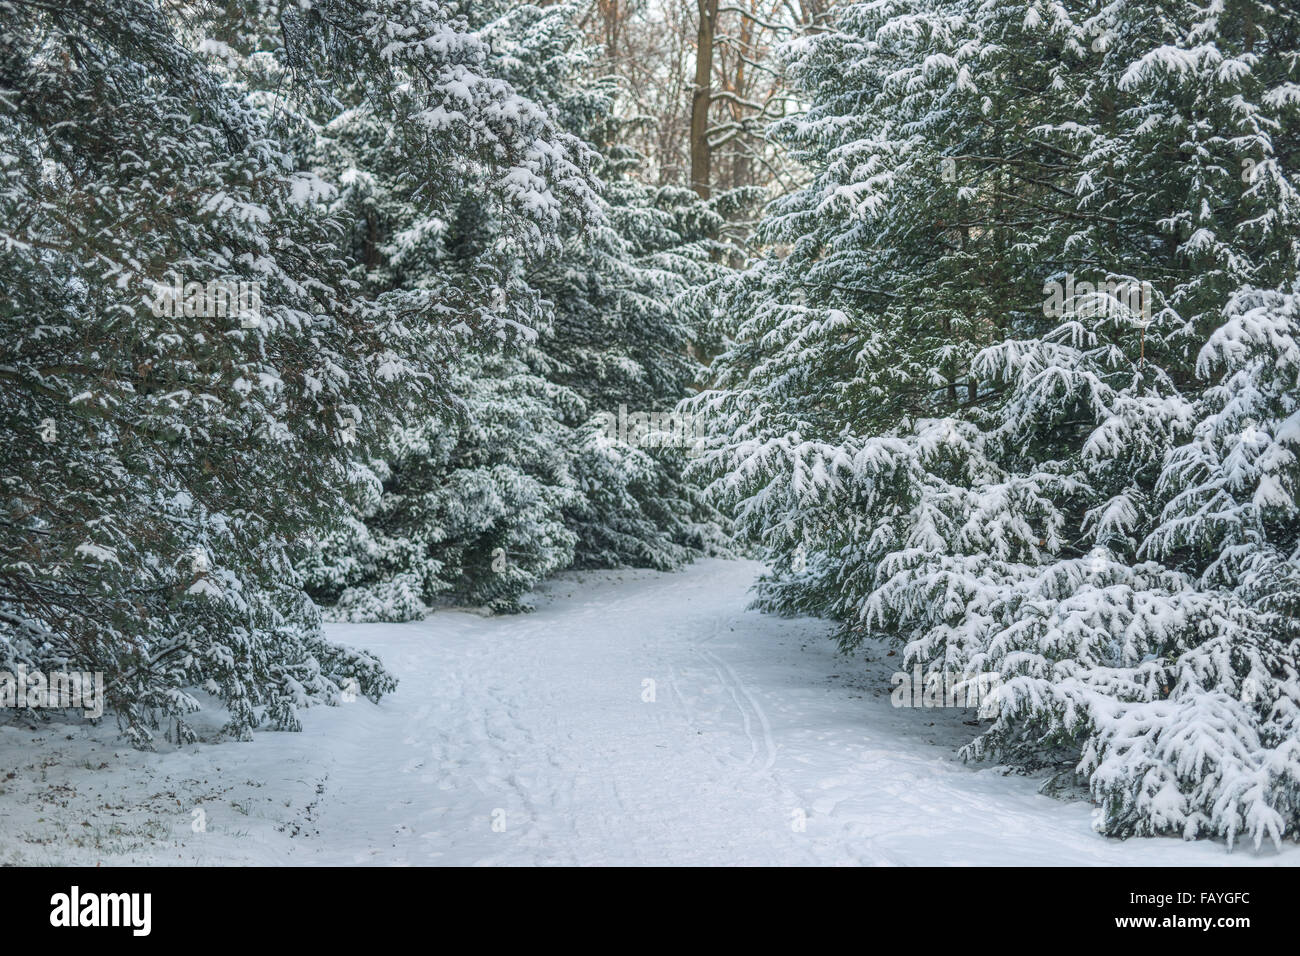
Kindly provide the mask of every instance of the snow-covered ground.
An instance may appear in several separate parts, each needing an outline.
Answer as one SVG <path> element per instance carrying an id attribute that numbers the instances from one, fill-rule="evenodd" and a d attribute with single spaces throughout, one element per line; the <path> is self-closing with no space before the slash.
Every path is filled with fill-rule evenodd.
<path id="1" fill-rule="evenodd" d="M 1109 865 L 1300 864 L 1300 848 L 1226 851 L 1222 844 L 1169 839 L 1113 841 L 1092 832 L 1090 806 L 1038 795 L 1040 780 L 962 764 L 953 750 L 972 733 L 970 712 L 891 708 L 888 679 L 898 660 L 879 648 L 856 660 L 838 656 L 822 622 L 773 618 L 746 609 L 756 564 L 710 560 L 678 574 L 635 572 L 564 575 L 548 585 L 534 614 L 497 618 L 445 611 L 416 624 L 332 626 L 332 637 L 377 651 L 402 681 L 398 691 L 376 706 L 367 701 L 307 711 L 302 734 L 261 733 L 253 743 L 219 742 L 144 754 L 115 741 L 110 727 L 0 727 L 0 863 L 153 864 L 1090 864 Z"/>

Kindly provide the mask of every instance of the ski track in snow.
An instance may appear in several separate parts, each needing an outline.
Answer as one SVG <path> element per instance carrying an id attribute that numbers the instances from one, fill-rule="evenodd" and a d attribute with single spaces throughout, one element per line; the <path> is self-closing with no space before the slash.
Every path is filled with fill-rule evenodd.
<path id="1" fill-rule="evenodd" d="M 125 747 L 108 726 L 0 726 L 0 863 L 499 865 L 569 864 L 962 865 L 1040 864 L 1139 865 L 1300 864 L 1300 848 L 1226 851 L 1222 843 L 1171 839 L 1107 840 L 1091 831 L 1091 807 L 1037 794 L 1041 780 L 959 762 L 954 750 L 973 733 L 967 711 L 893 709 L 888 679 L 899 659 L 878 647 L 853 660 L 837 655 L 824 622 L 771 617 L 746 609 L 757 564 L 708 560 L 676 575 L 637 571 L 565 574 L 545 586 L 534 614 L 493 618 L 446 610 L 409 624 L 330 625 L 331 637 L 376 651 L 401 682 L 378 706 L 366 701 L 305 711 L 303 734 L 259 733 L 252 744 L 224 741 L 143 754 Z"/>

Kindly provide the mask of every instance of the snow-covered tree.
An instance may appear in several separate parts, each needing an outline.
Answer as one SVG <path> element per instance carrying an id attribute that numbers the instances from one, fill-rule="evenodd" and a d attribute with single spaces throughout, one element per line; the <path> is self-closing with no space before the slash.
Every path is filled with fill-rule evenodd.
<path id="1" fill-rule="evenodd" d="M 1207 6 L 1171 1 L 1082 4 L 885 1 L 841 10 L 835 30 L 794 43 L 790 62 L 811 107 L 779 128 L 811 169 L 810 185 L 773 204 L 763 236 L 780 251 L 716 287 L 720 311 L 737 316 L 732 350 L 717 363 L 718 387 L 695 402 L 715 423 L 706 466 L 746 535 L 767 548 L 774 570 L 759 594 L 763 606 L 838 617 L 848 646 L 876 631 L 902 641 L 907 665 L 1002 674 L 1001 713 L 965 753 L 1075 770 L 1089 781 L 1104 831 L 1282 839 L 1300 833 L 1294 735 L 1297 647 L 1286 582 L 1296 573 L 1294 460 L 1287 423 L 1296 406 L 1291 295 L 1299 264 L 1297 14 L 1256 1 Z M 1243 433 L 1269 452 L 1256 472 Z"/>
<path id="2" fill-rule="evenodd" d="M 341 619 L 401 621 L 420 618 L 438 600 L 486 606 L 497 611 L 520 610 L 519 596 L 532 589 L 539 579 L 571 562 L 575 537 L 562 522 L 562 509 L 577 496 L 570 472 L 571 434 L 554 414 L 565 393 L 530 372 L 516 356 L 476 358 L 458 373 L 451 386 L 461 388 L 467 404 L 460 420 L 431 419 L 391 437 L 383 459 L 374 463 L 374 476 L 349 530 L 323 551 L 316 577 L 325 600 L 339 599 L 333 613 Z"/>
<path id="3" fill-rule="evenodd" d="M 549 377 L 569 387 L 583 399 L 585 420 L 575 423 L 580 443 L 573 468 L 583 493 L 567 511 L 566 521 L 577 534 L 576 564 L 593 567 L 628 565 L 672 569 L 700 554 L 722 553 L 727 548 L 723 521 L 684 472 L 699 435 L 690 420 L 668 418 L 701 377 L 700 355 L 707 344 L 699 313 L 681 301 L 696 286 L 722 270 L 714 261 L 721 219 L 690 190 L 667 187 L 652 189 L 630 179 L 627 168 L 637 161 L 613 145 L 602 169 L 608 226 L 574 238 L 568 254 L 542 275 L 543 288 L 555 305 L 555 323 L 546 348 Z M 623 427 L 629 416 L 659 416 L 662 431 Z"/>
<path id="4" fill-rule="evenodd" d="M 125 731 L 141 746 L 166 718 L 180 740 L 192 736 L 183 718 L 201 704 L 194 688 L 216 695 L 230 712 L 228 731 L 246 738 L 259 723 L 295 728 L 295 708 L 351 689 L 375 697 L 394 685 L 375 658 L 322 640 L 318 611 L 302 590 L 295 559 L 312 540 L 339 522 L 339 499 L 365 475 L 357 465 L 410 407 L 451 407 L 450 367 L 478 339 L 508 337 L 520 324 L 508 314 L 485 315 L 473 288 L 410 284 L 377 292 L 362 286 L 347 238 L 360 232 L 345 192 L 363 172 L 312 162 L 307 131 L 334 103 L 382 115 L 403 190 L 437 195 L 449 183 L 476 190 L 496 211 L 501 245 L 540 250 L 555 241 L 562 208 L 591 201 L 578 144 L 493 71 L 489 47 L 449 5 L 425 0 L 260 5 L 213 23 L 191 9 L 147 0 L 71 0 L 60 5 L 4 0 L 0 11 L 0 296 L 4 523 L 0 544 L 0 663 L 100 670 Z"/>
<path id="5" fill-rule="evenodd" d="M 705 206 L 684 190 L 650 190 L 626 175 L 634 160 L 614 141 L 610 84 L 587 77 L 592 55 L 580 45 L 574 9 L 476 2 L 463 6 L 491 46 L 501 74 L 539 103 L 594 156 L 601 185 L 590 208 L 563 223 L 559 248 L 539 259 L 516 257 L 497 288 L 480 292 L 485 303 L 529 303 L 539 337 L 505 342 L 506 355 L 473 365 L 452 390 L 462 404 L 454 414 L 422 409 L 393 434 L 349 529 L 322 545 L 310 572 L 318 599 L 338 602 L 336 614 L 354 619 L 408 619 L 438 602 L 468 603 L 513 611 L 542 576 L 576 562 L 588 566 L 638 565 L 672 569 L 696 554 L 722 547 L 717 515 L 682 474 L 685 459 L 681 449 L 644 447 L 608 433 L 602 422 L 623 407 L 667 412 L 688 393 L 699 364 L 689 356 L 693 335 L 689 321 L 672 306 L 676 296 L 711 271 L 709 231 L 719 224 Z M 501 245 L 502 224 L 474 190 L 448 192 L 458 197 L 455 214 L 393 233 L 371 274 L 386 282 L 472 286 L 461 277 Z M 359 178 L 359 201 L 379 207 L 393 191 L 383 173 Z"/>
<path id="6" fill-rule="evenodd" d="M 576 535 L 574 563 L 584 567 L 642 566 L 670 570 L 700 554 L 724 552 L 727 538 L 721 518 L 684 473 L 694 436 L 687 422 L 672 436 L 630 433 L 609 426 L 629 415 L 668 415 L 702 378 L 701 358 L 711 345 L 700 312 L 683 303 L 687 295 L 724 270 L 718 263 L 729 250 L 721 238 L 727 222 L 719 211 L 738 201 L 726 194 L 710 205 L 685 188 L 646 186 L 635 178 L 643 159 L 624 144 L 630 123 L 618 118 L 617 102 L 626 92 L 605 78 L 591 79 L 598 52 L 580 43 L 581 8 L 518 6 L 494 4 L 505 9 L 493 30 L 530 38 L 526 54 L 518 42 L 497 44 L 510 53 L 512 81 L 539 101 L 553 103 L 563 125 L 590 143 L 599 155 L 601 221 L 570 231 L 562 255 L 543 264 L 531 275 L 551 309 L 551 323 L 529 361 L 539 374 L 580 396 L 582 405 L 565 405 L 566 422 L 574 431 L 572 471 L 582 493 L 565 509 L 565 523 Z"/>

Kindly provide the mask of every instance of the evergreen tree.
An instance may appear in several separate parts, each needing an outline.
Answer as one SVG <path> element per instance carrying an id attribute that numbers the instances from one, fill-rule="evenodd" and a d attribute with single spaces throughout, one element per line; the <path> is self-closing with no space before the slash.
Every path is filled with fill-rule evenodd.
<path id="1" fill-rule="evenodd" d="M 545 575 L 575 563 L 586 566 L 639 565 L 670 569 L 701 552 L 720 550 L 722 537 L 715 513 L 683 475 L 682 449 L 640 447 L 604 427 L 621 406 L 667 412 L 688 393 L 698 365 L 689 356 L 693 330 L 672 305 L 675 296 L 711 270 L 707 233 L 717 218 L 684 191 L 648 190 L 626 176 L 634 160 L 615 144 L 610 84 L 585 77 L 592 53 L 582 47 L 571 7 L 472 3 L 463 6 L 491 47 L 502 74 L 586 145 L 602 183 L 592 203 L 562 226 L 559 248 L 539 259 L 516 258 L 498 288 L 477 291 L 485 302 L 528 302 L 539 337 L 507 340 L 503 356 L 475 365 L 454 390 L 461 405 L 452 415 L 421 411 L 392 435 L 350 528 L 323 545 L 310 570 L 315 595 L 326 604 L 338 598 L 335 614 L 355 620 L 410 619 L 439 602 L 469 603 L 507 612 L 525 607 L 522 597 Z M 394 234 L 380 268 L 387 281 L 474 285 L 459 278 L 500 244 L 501 224 L 474 191 L 453 191 L 459 204 L 453 217 Z M 409 233 L 418 235 L 420 244 L 404 245 Z"/>
<path id="2" fill-rule="evenodd" d="M 246 738 L 259 723 L 295 729 L 297 707 L 354 689 L 375 698 L 395 683 L 372 656 L 325 642 L 315 606 L 303 593 L 295 557 L 338 520 L 338 500 L 363 476 L 356 463 L 407 407 L 452 405 L 447 361 L 479 339 L 510 334 L 511 317 L 485 316 L 436 283 L 376 295 L 360 286 L 345 237 L 359 230 L 339 192 L 355 180 L 309 164 L 301 146 L 321 105 L 350 98 L 383 116 L 404 190 L 436 192 L 446 181 L 471 182 L 498 211 L 501 243 L 541 250 L 554 238 L 561 205 L 582 205 L 590 193 L 580 157 L 544 113 L 491 73 L 487 46 L 449 7 L 426 0 L 260 5 L 216 26 L 189 9 L 142 0 L 48 4 L 8 0 L 0 4 L 0 304 L 5 533 L 0 537 L 0 666 L 99 670 L 127 735 L 142 747 L 165 718 L 178 740 L 193 737 L 183 717 L 200 706 L 194 687 L 218 696 L 229 712 L 228 732 Z"/>
<path id="3" fill-rule="evenodd" d="M 1294 455 L 1287 426 L 1296 396 L 1288 302 L 1300 262 L 1296 179 L 1297 14 L 1251 0 L 1207 8 L 1174 0 L 1108 4 L 872 3 L 841 10 L 836 29 L 793 45 L 791 67 L 812 106 L 779 128 L 811 168 L 810 184 L 771 207 L 763 237 L 790 246 L 717 287 L 722 310 L 744 317 L 718 369 L 718 387 L 695 402 L 716 423 L 705 465 L 748 538 L 766 546 L 774 570 L 759 594 L 765 607 L 838 617 L 848 646 L 877 631 L 905 644 L 905 666 L 1002 675 L 1000 715 L 964 752 L 1071 769 L 1088 779 L 1106 832 L 1207 834 L 1277 841 L 1300 830 L 1294 739 L 1297 646 L 1285 591 L 1296 570 Z M 1246 407 L 1260 421 L 1250 433 L 1268 454 L 1258 467 L 1241 437 Z"/>
<path id="4" fill-rule="evenodd" d="M 684 472 L 703 432 L 688 415 L 674 416 L 677 403 L 691 394 L 702 373 L 699 357 L 707 344 L 697 313 L 683 302 L 692 289 L 723 270 L 715 262 L 722 219 L 689 189 L 668 187 L 653 189 L 635 182 L 627 173 L 637 159 L 614 145 L 602 169 L 608 226 L 578 237 L 541 282 L 555 306 L 555 322 L 546 353 L 549 376 L 583 398 L 586 421 L 575 422 L 580 444 L 573 467 L 582 493 L 565 517 L 577 536 L 577 564 L 588 567 L 640 566 L 671 570 L 700 555 L 726 552 L 724 521 Z M 647 419 L 639 429 L 637 415 Z M 658 414 L 659 428 L 649 419 Z"/>
<path id="5" fill-rule="evenodd" d="M 723 270 L 717 263 L 728 250 L 720 238 L 726 223 L 718 211 L 734 198 L 704 204 L 688 188 L 650 188 L 635 179 L 642 158 L 624 145 L 630 122 L 616 118 L 616 103 L 622 92 L 608 78 L 591 79 L 599 52 L 581 44 L 577 8 L 516 6 L 488 3 L 489 9 L 505 8 L 492 29 L 530 38 L 525 55 L 519 43 L 500 43 L 517 66 L 510 79 L 536 100 L 553 104 L 562 124 L 597 151 L 601 220 L 569 231 L 562 254 L 531 274 L 552 310 L 547 332 L 528 360 L 538 374 L 580 396 L 582 405 L 565 404 L 562 413 L 573 434 L 571 469 L 582 493 L 565 508 L 565 523 L 576 535 L 574 563 L 584 567 L 642 566 L 670 570 L 700 554 L 724 553 L 727 544 L 722 519 L 683 472 L 696 437 L 691 421 L 680 421 L 673 435 L 620 431 L 613 423 L 638 414 L 667 416 L 702 378 L 701 358 L 709 344 L 697 310 L 686 307 L 684 297 Z"/>

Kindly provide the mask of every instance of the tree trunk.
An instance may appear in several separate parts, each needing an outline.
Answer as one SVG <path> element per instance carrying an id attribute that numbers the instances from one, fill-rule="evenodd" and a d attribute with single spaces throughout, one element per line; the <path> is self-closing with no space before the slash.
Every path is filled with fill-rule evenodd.
<path id="1" fill-rule="evenodd" d="M 692 99 L 690 138 L 691 186 L 701 198 L 708 199 L 710 195 L 710 175 L 711 155 L 707 136 L 710 104 L 714 38 L 718 5 L 718 0 L 697 0 L 699 15 L 697 34 L 695 80 Z"/>

